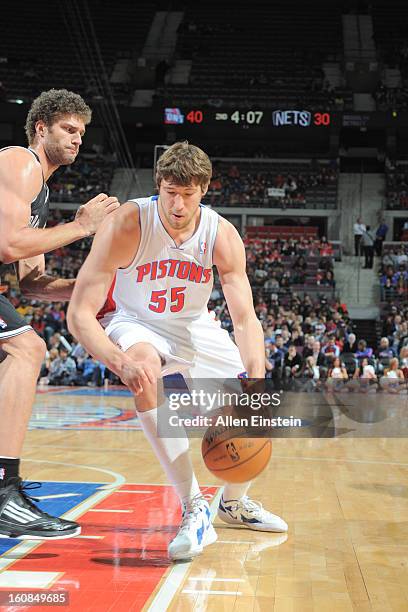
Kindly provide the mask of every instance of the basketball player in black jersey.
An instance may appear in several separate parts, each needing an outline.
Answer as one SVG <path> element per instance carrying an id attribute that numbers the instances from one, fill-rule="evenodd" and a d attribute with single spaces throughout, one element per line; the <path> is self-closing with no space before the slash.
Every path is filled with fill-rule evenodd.
<path id="1" fill-rule="evenodd" d="M 50 90 L 41 94 L 33 103 L 27 117 L 26 128 L 29 148 L 11 147 L 0 150 L 0 274 L 2 265 L 13 263 L 17 270 L 21 290 L 29 297 L 52 301 L 69 300 L 74 286 L 74 279 L 60 279 L 46 275 L 44 253 L 48 252 L 93 234 L 105 217 L 119 206 L 117 199 L 102 193 L 79 208 L 73 222 L 45 229 L 50 201 L 46 182 L 59 166 L 74 163 L 86 128 L 91 118 L 91 110 L 80 96 L 66 90 Z M 51 516 L 41 511 L 24 491 L 19 473 L 19 459 L 36 392 L 36 383 L 45 354 L 46 347 L 44 342 L 18 313 L 9 301 L 0 295 L 0 536 L 24 539 L 40 538 L 55 539 L 71 537 L 80 533 L 80 527 L 77 523 Z"/>

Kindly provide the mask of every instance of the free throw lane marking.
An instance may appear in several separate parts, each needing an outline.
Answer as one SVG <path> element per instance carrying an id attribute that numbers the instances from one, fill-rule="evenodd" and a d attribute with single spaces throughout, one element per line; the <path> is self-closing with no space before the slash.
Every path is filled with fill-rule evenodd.
<path id="1" fill-rule="evenodd" d="M 161 587 L 148 608 L 148 612 L 161 612 L 168 609 L 171 602 L 184 580 L 191 567 L 191 562 L 179 564 L 174 564 L 165 579 Z M 211 521 L 215 517 L 222 493 L 222 488 L 220 488 L 214 496 L 210 506 L 211 512 Z M 236 595 L 239 593 L 233 593 Z M 193 591 L 195 593 L 199 592 Z"/>

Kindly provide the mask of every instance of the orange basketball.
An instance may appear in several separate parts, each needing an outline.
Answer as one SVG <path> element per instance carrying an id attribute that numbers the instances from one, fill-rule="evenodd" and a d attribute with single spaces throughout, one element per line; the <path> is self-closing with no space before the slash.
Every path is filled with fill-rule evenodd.
<path id="1" fill-rule="evenodd" d="M 248 432 L 244 428 L 224 427 L 212 427 L 208 428 L 202 441 L 202 455 L 206 466 L 213 475 L 227 482 L 236 483 L 250 481 L 261 473 L 265 468 L 270 460 L 272 449 L 272 444 L 270 438 L 254 438 L 248 437 Z"/>

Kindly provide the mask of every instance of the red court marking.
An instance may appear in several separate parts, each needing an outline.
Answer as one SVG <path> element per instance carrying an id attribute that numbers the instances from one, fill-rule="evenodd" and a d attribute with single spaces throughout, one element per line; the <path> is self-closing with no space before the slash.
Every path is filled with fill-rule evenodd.
<path id="1" fill-rule="evenodd" d="M 178 499 L 170 486 L 128 484 L 124 483 L 119 489 L 154 492 L 133 494 L 114 492 L 94 507 L 98 509 L 121 510 L 134 509 L 132 513 L 108 513 L 87 511 L 79 520 L 82 527 L 82 535 L 103 535 L 104 540 L 71 539 L 44 543 L 24 558 L 15 562 L 8 570 L 39 572 L 43 571 L 62 572 L 62 576 L 52 586 L 52 590 L 67 589 L 70 597 L 69 610 L 85 612 L 136 612 L 142 609 L 170 565 L 167 555 L 167 545 L 177 530 L 181 517 Z M 51 606 L 40 606 L 33 608 L 22 606 L 17 609 L 29 612 L 34 609 L 49 612 Z M 217 487 L 202 488 L 204 492 L 214 496 Z"/>
<path id="2" fill-rule="evenodd" d="M 137 414 L 136 409 L 124 410 L 118 409 L 121 410 L 121 414 L 117 416 L 106 418 L 100 418 L 94 421 L 89 421 L 80 423 L 80 427 L 85 429 L 91 427 L 97 426 L 101 428 L 109 428 L 113 424 L 120 422 L 131 420 L 136 418 Z"/>

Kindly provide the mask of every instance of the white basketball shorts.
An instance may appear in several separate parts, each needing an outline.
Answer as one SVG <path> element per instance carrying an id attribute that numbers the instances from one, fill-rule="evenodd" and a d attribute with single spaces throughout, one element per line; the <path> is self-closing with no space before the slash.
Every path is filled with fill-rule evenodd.
<path id="1" fill-rule="evenodd" d="M 231 339 L 227 331 L 221 328 L 220 322 L 216 321 L 211 313 L 205 313 L 199 318 L 191 321 L 173 320 L 170 325 L 168 321 L 163 320 L 153 326 L 149 323 L 135 320 L 118 312 L 108 324 L 105 331 L 109 338 L 125 352 L 134 345 L 141 342 L 149 343 L 155 347 L 163 359 L 162 376 L 178 372 L 187 378 L 236 378 L 245 371 L 238 348 Z"/>

